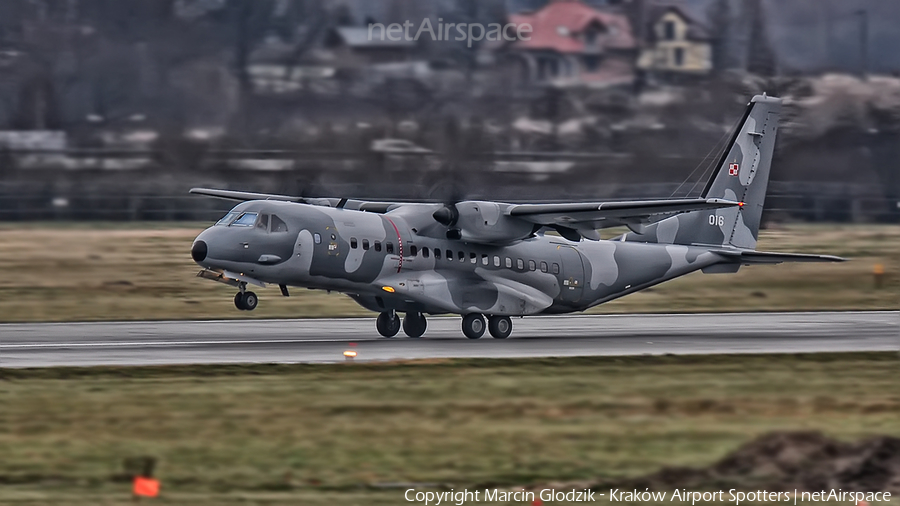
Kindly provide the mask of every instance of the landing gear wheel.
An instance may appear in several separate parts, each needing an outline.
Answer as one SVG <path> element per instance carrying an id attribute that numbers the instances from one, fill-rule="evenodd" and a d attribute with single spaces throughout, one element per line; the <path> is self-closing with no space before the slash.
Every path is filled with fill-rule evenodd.
<path id="1" fill-rule="evenodd" d="M 242 310 L 247 310 L 244 306 L 244 300 L 243 298 L 244 294 L 240 292 L 237 292 L 234 298 L 234 304 L 237 309 Z"/>
<path id="2" fill-rule="evenodd" d="M 464 316 L 462 322 L 462 330 L 465 336 L 470 339 L 478 339 L 482 337 L 486 328 L 485 319 L 480 313 L 471 313 Z"/>
<path id="3" fill-rule="evenodd" d="M 397 335 L 401 327 L 400 317 L 394 311 L 387 311 L 379 314 L 376 320 L 376 328 L 380 335 L 387 338 L 391 338 Z"/>
<path id="4" fill-rule="evenodd" d="M 506 316 L 491 316 L 489 319 L 488 328 L 492 337 L 496 339 L 504 339 L 508 338 L 512 331 L 512 323 L 510 318 Z"/>
<path id="5" fill-rule="evenodd" d="M 407 336 L 411 338 L 419 338 L 424 334 L 427 327 L 427 322 L 425 317 L 422 313 L 416 312 L 407 312 L 403 321 L 403 329 Z"/>
<path id="6" fill-rule="evenodd" d="M 250 311 L 254 310 L 258 306 L 259 300 L 257 295 L 253 291 L 243 292 L 243 309 Z"/>

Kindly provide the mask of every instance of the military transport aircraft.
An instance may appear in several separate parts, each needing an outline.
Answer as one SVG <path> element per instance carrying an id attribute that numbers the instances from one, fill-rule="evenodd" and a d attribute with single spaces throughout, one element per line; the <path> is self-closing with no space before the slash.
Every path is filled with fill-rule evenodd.
<path id="1" fill-rule="evenodd" d="M 582 310 L 698 270 L 708 273 L 734 273 L 743 265 L 844 260 L 833 256 L 755 251 L 782 100 L 764 95 L 753 97 L 699 198 L 574 203 L 520 204 L 468 200 L 449 204 L 382 202 L 332 198 L 309 198 L 196 188 L 191 193 L 242 201 L 213 226 L 202 232 L 193 243 L 191 256 L 203 269 L 199 276 L 233 285 L 238 291 L 233 300 L 239 310 L 253 310 L 259 298 L 247 285 L 277 284 L 286 297 L 290 286 L 339 291 L 348 295 L 365 308 L 379 313 L 375 328 L 383 337 L 394 337 L 402 327 L 407 336 L 418 339 L 426 330 L 426 314 L 462 314 L 462 331 L 469 339 L 479 339 L 487 329 L 495 339 L 510 336 L 513 316 L 568 313 Z M 632 231 L 612 240 L 600 240 L 598 229 L 625 225 Z M 544 235 L 545 230 L 555 230 L 560 235 Z"/>

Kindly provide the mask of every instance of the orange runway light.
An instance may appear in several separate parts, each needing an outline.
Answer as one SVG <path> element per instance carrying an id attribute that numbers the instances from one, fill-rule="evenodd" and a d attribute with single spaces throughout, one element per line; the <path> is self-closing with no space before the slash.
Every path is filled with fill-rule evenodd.
<path id="1" fill-rule="evenodd" d="M 133 492 L 134 496 L 151 497 L 157 497 L 159 493 L 160 483 L 159 481 L 151 478 L 139 477 L 135 477 L 133 484 Z"/>
<path id="2" fill-rule="evenodd" d="M 346 358 L 351 359 L 355 358 L 357 356 L 357 352 L 353 350 L 347 350 L 343 352 L 343 354 Z"/>

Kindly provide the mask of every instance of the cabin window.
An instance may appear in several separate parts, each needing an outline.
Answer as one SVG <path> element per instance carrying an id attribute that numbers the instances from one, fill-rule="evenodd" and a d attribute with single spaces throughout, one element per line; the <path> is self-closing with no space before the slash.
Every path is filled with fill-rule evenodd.
<path id="1" fill-rule="evenodd" d="M 512 266 L 512 260 L 510 257 L 506 257 L 505 260 L 505 264 L 506 268 L 511 268 Z"/>
<path id="2" fill-rule="evenodd" d="M 429 250 L 427 247 L 423 247 L 422 250 L 422 254 L 423 258 L 429 258 Z"/>
<path id="3" fill-rule="evenodd" d="M 464 262 L 465 260 L 465 254 L 463 251 L 459 251 L 458 254 L 458 259 L 460 262 Z"/>
<path id="4" fill-rule="evenodd" d="M 314 240 L 315 244 L 320 244 L 321 242 L 321 236 L 319 233 L 315 233 L 314 236 Z"/>
<path id="5" fill-rule="evenodd" d="M 475 264 L 477 261 L 477 255 L 473 252 L 471 253 L 470 254 L 470 263 Z"/>
<path id="6" fill-rule="evenodd" d="M 501 263 L 501 261 L 500 257 L 495 255 L 493 259 L 493 263 L 495 267 L 500 267 Z"/>
<path id="7" fill-rule="evenodd" d="M 452 251 L 448 249 L 447 251 L 446 249 L 446 258 L 448 261 L 452 261 L 453 259 L 453 255 Z"/>
<path id="8" fill-rule="evenodd" d="M 358 242 L 356 238 L 354 237 L 353 236 L 350 240 L 350 245 L 351 249 L 357 249 L 358 245 Z"/>
<path id="9" fill-rule="evenodd" d="M 488 255 L 484 254 L 483 253 L 481 257 L 482 261 L 482 264 L 486 266 L 489 264 L 489 260 Z"/>
<path id="10" fill-rule="evenodd" d="M 231 226 L 235 226 L 250 227 L 254 226 L 257 219 L 257 213 L 243 213 L 238 219 L 231 223 Z"/>
<path id="11" fill-rule="evenodd" d="M 267 231 L 268 229 L 269 215 L 265 214 L 261 214 L 258 221 L 256 226 L 262 230 Z"/>
<path id="12" fill-rule="evenodd" d="M 552 264 L 552 268 L 551 270 L 552 274 L 559 274 L 560 270 L 559 264 L 555 263 Z"/>
<path id="13" fill-rule="evenodd" d="M 410 250 L 410 256 L 415 257 L 417 254 L 418 250 L 417 246 L 413 245 L 411 245 Z"/>
<path id="14" fill-rule="evenodd" d="M 524 270 L 525 266 L 524 261 L 522 258 L 518 258 L 516 263 L 517 269 L 522 270 Z"/>
<path id="15" fill-rule="evenodd" d="M 385 243 L 386 253 L 389 254 L 393 254 L 394 252 L 394 247 L 392 242 L 387 242 Z"/>
<path id="16" fill-rule="evenodd" d="M 382 245 L 380 241 L 375 241 L 374 244 L 374 249 L 376 252 L 380 252 L 382 249 Z"/>
<path id="17" fill-rule="evenodd" d="M 270 230 L 275 233 L 288 232 L 288 227 L 286 223 L 276 215 L 271 215 L 271 225 Z"/>
<path id="18" fill-rule="evenodd" d="M 530 272 L 531 271 L 535 271 L 536 269 L 536 264 L 534 260 L 529 260 L 528 263 Z"/>
<path id="19" fill-rule="evenodd" d="M 369 240 L 367 239 L 363 239 L 362 242 L 362 249 L 365 250 L 369 250 L 370 246 Z"/>
<path id="20" fill-rule="evenodd" d="M 548 272 L 548 266 L 547 262 L 543 261 L 541 262 L 540 263 L 540 270 L 545 273 Z"/>
<path id="21" fill-rule="evenodd" d="M 435 248 L 434 251 L 434 258 L 437 260 L 441 259 L 441 250 L 437 248 Z"/>

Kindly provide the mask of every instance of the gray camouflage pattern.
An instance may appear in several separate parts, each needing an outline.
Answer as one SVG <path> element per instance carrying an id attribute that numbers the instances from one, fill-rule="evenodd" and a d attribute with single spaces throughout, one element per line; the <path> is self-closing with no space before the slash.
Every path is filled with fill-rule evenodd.
<path id="1" fill-rule="evenodd" d="M 291 202 L 253 200 L 236 205 L 234 213 L 253 212 L 281 218 L 287 225 L 287 231 L 277 232 L 261 227 L 212 226 L 196 238 L 206 244 L 199 265 L 260 282 L 339 291 L 347 294 L 365 308 L 381 313 L 385 310 L 517 316 L 579 311 L 701 269 L 707 272 L 735 272 L 743 262 L 728 251 L 755 249 L 777 128 L 780 100 L 757 96 L 754 100 L 703 195 L 740 202 L 743 206 L 686 212 L 669 217 L 612 240 L 571 240 L 541 233 L 541 227 L 508 214 L 509 204 L 470 201 L 457 204 L 460 238 L 447 239 L 447 229 L 433 215 L 442 204 L 398 204 L 376 212 Z"/>

